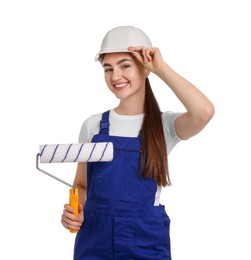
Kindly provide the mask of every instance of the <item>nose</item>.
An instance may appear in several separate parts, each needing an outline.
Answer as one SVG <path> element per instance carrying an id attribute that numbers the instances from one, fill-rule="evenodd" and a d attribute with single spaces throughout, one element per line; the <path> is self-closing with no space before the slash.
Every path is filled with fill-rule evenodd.
<path id="1" fill-rule="evenodd" d="M 116 82 L 117 81 L 121 78 L 121 71 L 119 69 L 115 68 L 114 68 L 112 72 L 112 80 Z"/>

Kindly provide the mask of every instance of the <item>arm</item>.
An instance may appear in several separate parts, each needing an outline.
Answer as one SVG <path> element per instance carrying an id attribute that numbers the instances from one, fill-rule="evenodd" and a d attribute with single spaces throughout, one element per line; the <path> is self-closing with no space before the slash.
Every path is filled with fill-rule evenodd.
<path id="1" fill-rule="evenodd" d="M 141 46 L 137 47 L 130 47 L 129 50 L 134 51 L 133 54 L 141 63 L 144 66 L 150 71 L 154 73 L 166 83 L 185 107 L 187 111 L 178 117 L 175 122 L 175 129 L 178 135 L 182 139 L 187 139 L 197 134 L 204 128 L 214 115 L 214 107 L 210 100 L 200 91 L 196 87 L 173 70 L 169 65 L 165 63 L 158 48 L 145 48 Z"/>
<path id="2" fill-rule="evenodd" d="M 178 135 L 182 139 L 187 139 L 195 135 L 201 131 L 208 123 L 214 115 L 214 106 L 207 97 L 192 84 L 177 73 L 165 63 L 163 63 L 156 73 L 171 89 L 184 106 L 187 111 L 178 117 L 175 122 L 175 129 Z"/>
<path id="3" fill-rule="evenodd" d="M 87 163 L 78 163 L 76 174 L 73 185 L 76 188 L 78 188 L 79 196 L 79 215 L 77 216 L 73 215 L 74 211 L 72 207 L 71 208 L 69 204 L 64 204 L 64 209 L 61 220 L 62 225 L 66 228 L 69 229 L 79 230 L 82 224 L 84 219 L 83 212 L 83 208 L 85 201 L 86 197 L 87 183 Z"/>

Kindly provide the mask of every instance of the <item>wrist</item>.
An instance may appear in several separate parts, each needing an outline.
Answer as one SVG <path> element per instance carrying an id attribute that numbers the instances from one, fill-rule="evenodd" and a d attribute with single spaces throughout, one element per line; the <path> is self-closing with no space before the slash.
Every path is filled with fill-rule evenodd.
<path id="1" fill-rule="evenodd" d="M 155 74 L 160 78 L 163 80 L 170 74 L 172 70 L 170 66 L 164 62 L 162 63 L 164 64 L 162 64 L 156 69 Z"/>

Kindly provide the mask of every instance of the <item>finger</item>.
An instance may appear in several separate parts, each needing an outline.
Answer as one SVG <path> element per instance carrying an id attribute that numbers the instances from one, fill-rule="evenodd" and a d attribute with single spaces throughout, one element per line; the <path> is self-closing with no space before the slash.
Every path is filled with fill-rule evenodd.
<path id="1" fill-rule="evenodd" d="M 79 226 L 75 226 L 69 225 L 67 229 L 72 230 L 74 230 L 79 231 L 81 227 Z"/>
<path id="2" fill-rule="evenodd" d="M 73 215 L 72 214 L 69 218 L 67 215 L 68 214 L 63 214 L 61 218 L 61 223 L 65 226 L 63 227 L 69 228 L 70 226 L 72 227 L 74 226 L 79 227 L 83 224 L 81 223 L 84 221 L 79 218 Z"/>
<path id="3" fill-rule="evenodd" d="M 136 55 L 135 55 L 142 63 L 146 63 L 152 61 L 151 52 L 152 52 L 152 48 L 146 48 L 143 46 L 131 46 L 127 49 L 130 51 L 133 51 L 133 53 L 138 53 L 143 59 L 141 60 L 138 55 L 137 57 Z"/>
<path id="4" fill-rule="evenodd" d="M 144 64 L 144 59 L 143 55 L 142 55 L 137 52 L 131 52 L 132 55 L 142 64 Z"/>
<path id="5" fill-rule="evenodd" d="M 130 46 L 129 45 L 128 50 L 137 52 L 142 51 L 142 49 L 145 47 L 141 46 Z"/>
<path id="6" fill-rule="evenodd" d="M 70 222 L 66 221 L 63 219 L 62 218 L 61 222 L 63 226 L 67 229 L 79 230 L 81 228 L 81 224 L 83 223 L 75 222 Z"/>
<path id="7" fill-rule="evenodd" d="M 145 48 L 145 56 L 148 62 L 151 62 L 152 60 L 152 55 L 151 57 L 152 51 L 152 49 L 151 48 L 147 48 L 146 50 Z"/>
<path id="8" fill-rule="evenodd" d="M 144 48 L 143 47 L 142 52 L 144 63 L 147 63 L 148 62 L 147 55 L 147 50 L 148 49 Z"/>
<path id="9" fill-rule="evenodd" d="M 143 64 L 147 63 L 149 60 L 149 50 L 147 48 L 140 46 L 139 47 L 135 47 L 135 49 L 136 53 L 140 53 L 139 54 L 142 58 Z"/>
<path id="10" fill-rule="evenodd" d="M 72 208 L 74 207 L 72 207 L 68 204 L 65 204 L 64 207 L 65 210 L 69 212 L 73 213 L 76 211 Z"/>
<path id="11" fill-rule="evenodd" d="M 142 57 L 144 57 L 145 53 L 145 48 L 142 46 L 131 46 L 127 49 L 136 55 L 137 54 L 141 56 Z M 137 57 L 139 57 L 138 55 Z"/>
<path id="12" fill-rule="evenodd" d="M 62 216 L 62 217 L 66 222 L 69 221 L 79 221 L 79 217 L 74 215 L 74 214 L 65 210 L 64 209 Z"/>

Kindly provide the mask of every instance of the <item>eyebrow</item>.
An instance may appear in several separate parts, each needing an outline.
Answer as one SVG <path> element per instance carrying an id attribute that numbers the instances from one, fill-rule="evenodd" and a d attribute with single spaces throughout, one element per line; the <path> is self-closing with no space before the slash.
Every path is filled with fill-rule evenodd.
<path id="1" fill-rule="evenodd" d="M 132 62 L 132 60 L 130 59 L 124 58 L 126 59 L 122 59 L 116 62 L 116 65 L 118 65 L 126 61 L 128 61 Z M 104 63 L 103 66 L 103 67 L 110 66 L 112 65 L 108 63 Z"/>

